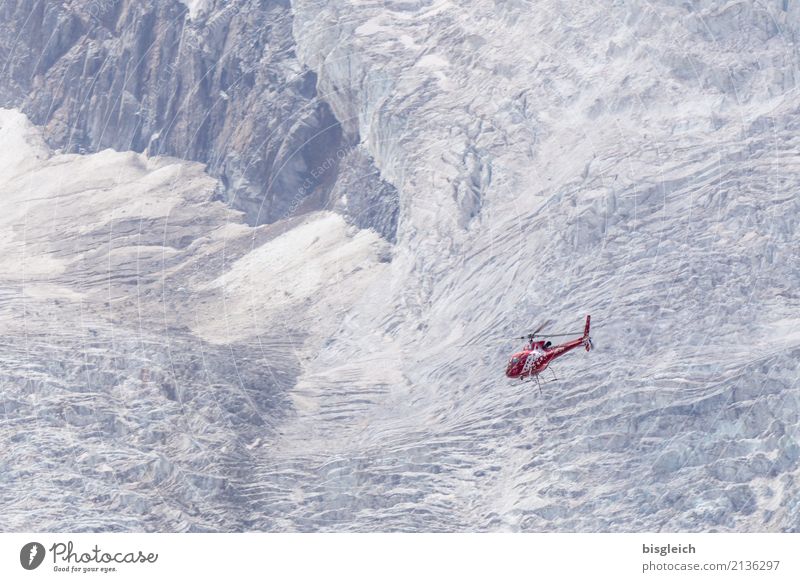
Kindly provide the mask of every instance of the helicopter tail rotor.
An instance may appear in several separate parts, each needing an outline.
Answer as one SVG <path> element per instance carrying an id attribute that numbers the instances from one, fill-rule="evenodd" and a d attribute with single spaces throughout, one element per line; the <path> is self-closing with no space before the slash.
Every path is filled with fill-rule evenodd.
<path id="1" fill-rule="evenodd" d="M 589 335 L 590 329 L 590 315 L 586 315 L 586 321 L 584 330 L 583 339 L 586 351 L 590 351 L 594 347 L 591 339 Z"/>

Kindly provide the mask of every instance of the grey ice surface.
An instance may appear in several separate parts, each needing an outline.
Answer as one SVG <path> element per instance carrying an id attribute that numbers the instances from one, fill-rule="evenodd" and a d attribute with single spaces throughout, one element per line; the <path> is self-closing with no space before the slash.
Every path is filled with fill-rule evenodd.
<path id="1" fill-rule="evenodd" d="M 229 2 L 111 2 L 97 20 L 87 1 L 4 2 L 0 11 L 0 166 L 0 531 L 800 531 L 800 226 L 799 7 L 790 1 L 594 2 L 488 0 Z M 536 388 L 506 380 L 502 373 L 516 338 L 548 318 L 562 331 L 578 330 L 586 313 L 593 314 L 595 351 L 571 353 L 554 365 L 560 381 Z"/>

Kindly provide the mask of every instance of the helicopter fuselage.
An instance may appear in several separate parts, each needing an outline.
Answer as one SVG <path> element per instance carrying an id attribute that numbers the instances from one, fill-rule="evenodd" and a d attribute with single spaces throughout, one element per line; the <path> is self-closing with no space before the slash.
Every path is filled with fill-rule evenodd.
<path id="1" fill-rule="evenodd" d="M 551 347 L 551 342 L 542 340 L 538 341 L 533 341 L 533 333 L 529 343 L 523 350 L 512 355 L 507 365 L 505 373 L 507 377 L 524 379 L 533 377 L 544 371 L 554 359 L 578 347 L 584 346 L 588 352 L 592 346 L 589 334 L 591 317 L 587 316 L 583 337 L 577 338 L 563 344 Z"/>
<path id="2" fill-rule="evenodd" d="M 545 342 L 534 342 L 523 350 L 512 355 L 507 366 L 506 372 L 506 376 L 510 378 L 526 378 L 543 372 L 550 364 L 554 359 L 584 344 L 583 337 L 561 345 L 545 348 L 544 346 Z"/>

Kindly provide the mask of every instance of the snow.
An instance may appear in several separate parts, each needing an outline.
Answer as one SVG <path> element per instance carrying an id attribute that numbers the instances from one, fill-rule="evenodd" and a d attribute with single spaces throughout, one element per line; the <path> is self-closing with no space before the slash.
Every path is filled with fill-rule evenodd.
<path id="1" fill-rule="evenodd" d="M 212 0 L 178 0 L 187 7 L 189 17 L 193 20 L 207 13 L 213 4 Z"/>
<path id="2" fill-rule="evenodd" d="M 214 280 L 200 287 L 199 291 L 210 291 L 209 313 L 225 313 L 225 332 L 220 334 L 219 326 L 212 318 L 202 319 L 196 330 L 201 337 L 216 343 L 227 343 L 257 337 L 274 328 L 285 329 L 287 334 L 304 319 L 310 327 L 319 328 L 326 315 L 345 309 L 365 284 L 381 276 L 386 267 L 378 261 L 380 254 L 387 244 L 372 230 L 353 232 L 340 215 L 324 212 L 310 217 L 302 224 L 255 249 L 231 265 L 229 270 Z"/>
<path id="3" fill-rule="evenodd" d="M 200 164 L 109 150 L 86 156 L 50 154 L 38 130 L 19 112 L 0 109 L 0 152 L 0 306 L 0 441 L 6 450 L 0 480 L 5 529 L 201 530 L 236 528 L 239 497 L 226 494 L 232 474 L 246 487 L 256 482 L 234 467 L 272 432 L 291 401 L 285 394 L 306 358 L 334 331 L 359 294 L 388 268 L 379 260 L 387 244 L 372 231 L 354 231 L 337 215 L 322 213 L 304 218 L 308 222 L 249 228 L 241 214 L 212 199 L 217 185 Z M 84 502 L 65 513 L 65 497 L 79 494 Z"/>
<path id="4" fill-rule="evenodd" d="M 1 109 L 0 114 L 0 137 L 3 147 L 0 151 L 0 180 L 4 183 L 15 177 L 23 174 L 49 155 L 43 139 L 29 123 L 24 115 L 16 111 Z"/>

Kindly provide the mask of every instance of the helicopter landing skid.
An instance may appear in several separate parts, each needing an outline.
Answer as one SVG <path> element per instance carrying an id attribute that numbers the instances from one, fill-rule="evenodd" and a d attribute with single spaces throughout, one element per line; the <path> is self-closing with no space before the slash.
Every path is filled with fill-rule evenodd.
<path id="1" fill-rule="evenodd" d="M 553 380 L 540 380 L 538 373 L 525 377 L 521 378 L 522 382 L 531 382 L 535 381 L 539 389 L 540 395 L 542 392 L 541 385 L 558 381 L 558 378 L 553 368 L 551 366 L 550 369 L 553 376 Z"/>

